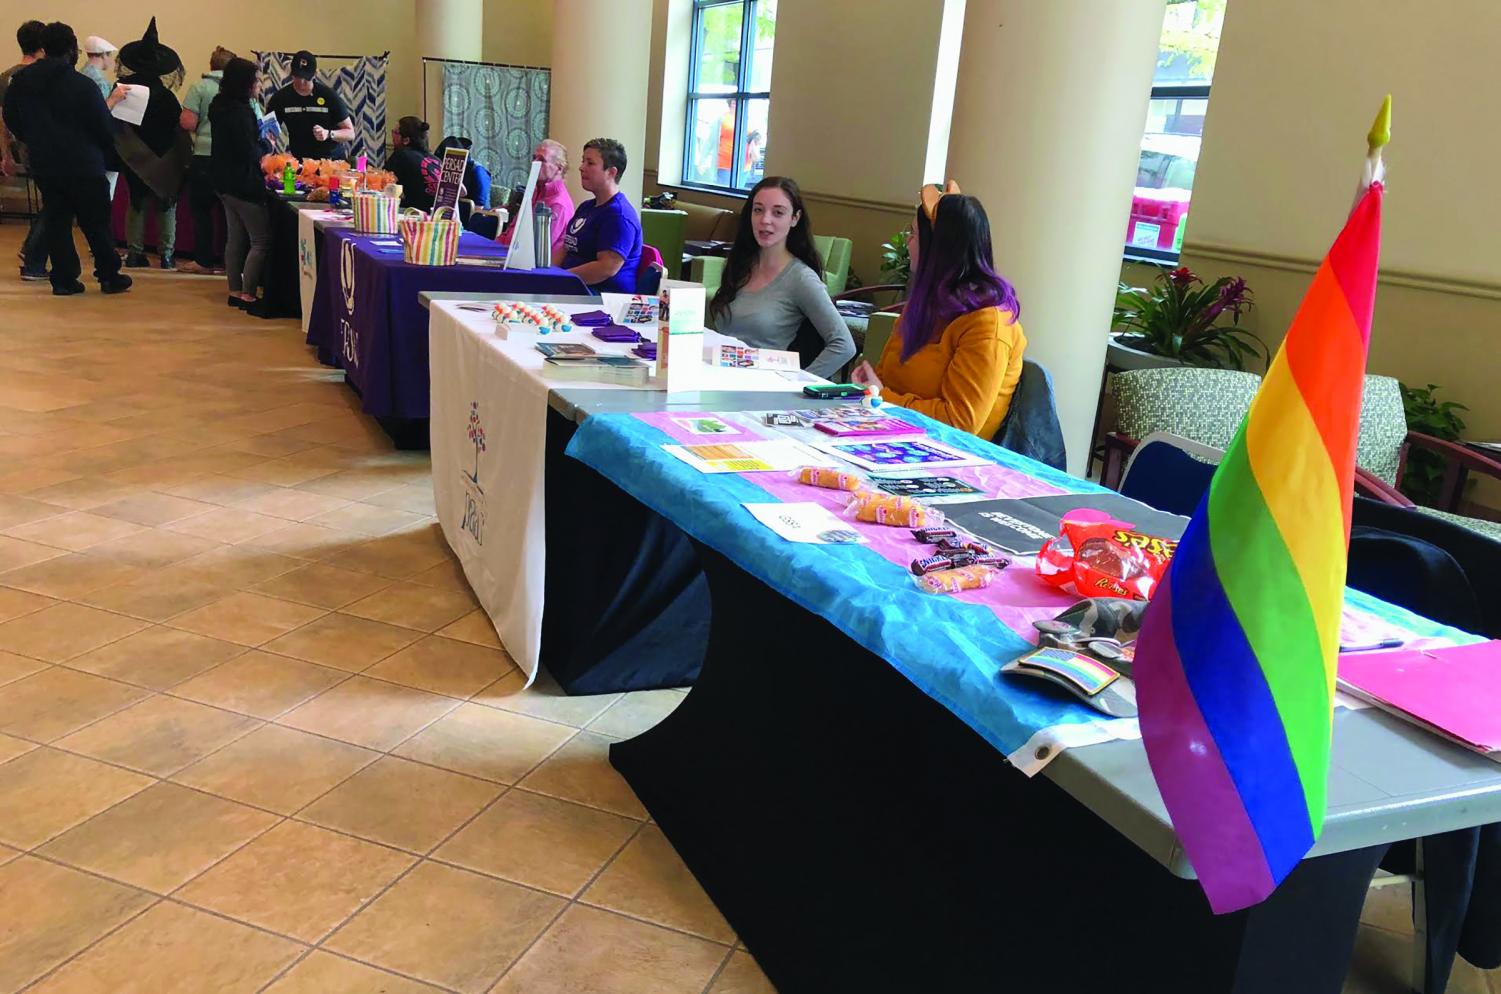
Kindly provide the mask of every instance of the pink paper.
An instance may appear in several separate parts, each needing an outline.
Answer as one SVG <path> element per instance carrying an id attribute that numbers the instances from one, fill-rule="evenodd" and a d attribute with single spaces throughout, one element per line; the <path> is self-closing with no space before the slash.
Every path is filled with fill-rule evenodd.
<path id="1" fill-rule="evenodd" d="M 1360 691 L 1487 753 L 1501 748 L 1501 642 L 1490 641 L 1465 645 L 1343 654 L 1339 662 L 1339 677 Z"/>
<path id="2" fill-rule="evenodd" d="M 638 419 L 658 429 L 682 444 L 709 444 L 718 442 L 762 440 L 770 436 L 748 430 L 718 414 L 701 411 L 660 411 L 656 412 L 643 412 L 635 414 Z M 685 426 L 684 422 L 690 422 L 695 419 L 712 419 L 724 423 L 730 430 L 720 433 L 698 433 Z"/>

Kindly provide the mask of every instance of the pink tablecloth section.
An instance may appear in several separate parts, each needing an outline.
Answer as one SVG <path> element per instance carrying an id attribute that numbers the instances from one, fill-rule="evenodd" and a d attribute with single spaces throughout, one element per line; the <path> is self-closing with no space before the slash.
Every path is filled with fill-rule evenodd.
<path id="1" fill-rule="evenodd" d="M 1055 617 L 1080 599 L 1075 595 L 1045 583 L 1034 574 L 1035 558 L 1021 556 L 988 587 L 945 596 L 988 607 L 1003 624 L 1028 641 L 1037 641 L 1033 621 Z M 684 444 L 743 441 L 784 436 L 776 428 L 748 429 L 723 416 L 706 411 L 639 412 L 636 417 Z M 1059 495 L 1066 491 L 1014 469 L 992 464 L 942 471 L 984 491 L 986 500 Z M 1344 607 L 1340 637 L 1344 644 L 1365 644 L 1389 638 L 1403 638 L 1411 648 L 1452 644 L 1448 638 L 1417 638 L 1400 626 L 1353 607 Z M 739 474 L 780 502 L 816 502 L 840 516 L 850 499 L 849 493 L 799 484 L 787 472 Z M 932 554 L 932 547 L 914 540 L 909 529 L 883 526 L 846 519 L 867 541 L 871 549 L 889 561 L 908 569 L 913 559 Z M 681 422 L 708 417 L 720 418 L 734 430 L 723 434 L 703 435 L 687 429 Z"/>

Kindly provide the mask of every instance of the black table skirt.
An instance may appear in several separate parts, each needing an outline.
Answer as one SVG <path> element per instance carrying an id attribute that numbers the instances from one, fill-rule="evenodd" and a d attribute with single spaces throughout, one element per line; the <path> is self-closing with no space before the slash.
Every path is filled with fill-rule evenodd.
<path id="1" fill-rule="evenodd" d="M 639 503 L 591 468 L 564 455 L 576 425 L 549 408 L 545 454 L 545 564 L 544 608 L 540 660 L 567 693 L 580 695 L 688 686 L 697 678 L 708 641 L 709 617 L 708 589 L 692 545 L 682 531 Z"/>
<path id="2" fill-rule="evenodd" d="M 270 245 L 263 273 L 263 303 L 269 316 L 278 318 L 301 317 L 300 274 L 298 240 L 298 227 L 299 211 L 272 197 L 268 197 L 268 208 L 270 223 Z"/>
<path id="3" fill-rule="evenodd" d="M 1347 970 L 1365 891 L 1385 846 L 1305 861 L 1266 903 L 1246 912 L 1213 917 L 1196 882 L 1176 877 L 1042 776 L 1026 779 L 983 739 L 876 656 L 708 548 L 697 547 L 714 605 L 708 649 L 698 681 L 681 706 L 654 729 L 611 747 L 611 758 L 782 994 L 848 992 L 1063 992 L 1110 991 L 1338 994 Z"/>

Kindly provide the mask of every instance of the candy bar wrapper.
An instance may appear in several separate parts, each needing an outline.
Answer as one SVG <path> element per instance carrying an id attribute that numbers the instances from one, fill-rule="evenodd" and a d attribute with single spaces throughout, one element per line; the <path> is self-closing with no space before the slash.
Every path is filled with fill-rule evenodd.
<path id="1" fill-rule="evenodd" d="M 1144 601 L 1150 599 L 1170 563 L 1177 546 L 1176 541 L 1133 531 L 1130 525 L 1117 521 L 1090 521 L 1072 520 L 1065 516 L 1061 524 L 1061 535 L 1047 542 L 1037 556 L 1035 573 L 1046 582 L 1061 588 L 1071 587 L 1083 597 L 1121 597 Z"/>
<path id="2" fill-rule="evenodd" d="M 913 577 L 915 585 L 922 591 L 933 594 L 958 592 L 963 590 L 987 588 L 1000 571 L 989 566 L 972 565 L 961 568 L 940 570 Z"/>
<path id="3" fill-rule="evenodd" d="M 854 491 L 860 488 L 861 479 L 855 474 L 827 467 L 805 466 L 790 472 L 789 476 L 799 483 L 827 489 Z"/>
<path id="4" fill-rule="evenodd" d="M 861 521 L 883 525 L 910 528 L 919 528 L 937 525 L 945 520 L 942 513 L 911 498 L 856 489 L 852 494 L 852 499 L 844 511 L 845 516 Z"/>

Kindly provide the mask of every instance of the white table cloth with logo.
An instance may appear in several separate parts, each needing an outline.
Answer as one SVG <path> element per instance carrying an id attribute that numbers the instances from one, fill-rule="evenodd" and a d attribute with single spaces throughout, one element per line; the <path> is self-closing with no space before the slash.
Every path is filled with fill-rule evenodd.
<path id="1" fill-rule="evenodd" d="M 318 248 L 321 242 L 319 232 L 328 225 L 350 226 L 352 222 L 347 215 L 331 209 L 304 208 L 298 211 L 298 266 L 301 308 L 301 325 L 304 339 L 307 335 L 317 282 L 317 262 Z"/>
<path id="2" fill-rule="evenodd" d="M 490 314 L 492 302 L 438 301 L 430 306 L 429 337 L 431 463 L 438 518 L 449 545 L 458 556 L 475 595 L 491 619 L 506 649 L 532 680 L 539 666 L 545 569 L 544 463 L 549 390 L 560 386 L 628 390 L 655 389 L 650 386 L 551 374 L 536 343 L 586 342 L 602 354 L 628 355 L 631 346 L 603 343 L 585 331 L 541 336 L 533 332 L 512 331 L 502 339 Z M 801 382 L 823 382 L 814 377 L 798 379 L 766 369 L 708 369 L 705 389 L 785 392 L 788 407 L 799 406 Z M 600 309 L 601 303 L 561 297 L 539 297 L 566 312 Z M 607 295 L 603 307 L 615 314 L 628 298 Z M 633 326 L 649 338 L 655 338 L 655 326 Z"/>

